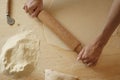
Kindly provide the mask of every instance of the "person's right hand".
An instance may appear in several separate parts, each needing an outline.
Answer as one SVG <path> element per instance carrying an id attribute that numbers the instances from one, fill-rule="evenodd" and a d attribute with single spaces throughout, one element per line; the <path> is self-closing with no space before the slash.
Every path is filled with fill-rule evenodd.
<path id="1" fill-rule="evenodd" d="M 43 8 L 43 0 L 27 0 L 27 2 L 25 4 L 23 8 L 26 12 L 27 13 L 28 13 L 33 17 L 37 17 L 40 12 Z"/>
<path id="2" fill-rule="evenodd" d="M 92 44 L 92 43 L 88 45 L 83 48 L 79 54 L 77 60 L 82 60 L 83 63 L 90 67 L 93 66 L 95 66 L 98 61 L 99 58 L 102 52 L 103 49 L 104 48 L 96 44 Z"/>

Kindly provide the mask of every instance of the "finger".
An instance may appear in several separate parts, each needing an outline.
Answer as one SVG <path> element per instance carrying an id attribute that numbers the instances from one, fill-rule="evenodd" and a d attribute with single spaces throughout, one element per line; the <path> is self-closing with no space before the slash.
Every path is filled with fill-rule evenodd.
<path id="1" fill-rule="evenodd" d="M 91 61 L 87 59 L 81 61 L 85 64 L 87 64 Z"/>
<path id="2" fill-rule="evenodd" d="M 82 61 L 86 60 L 90 60 L 89 59 L 86 55 L 85 57 L 83 53 L 82 57 Z"/>
<path id="3" fill-rule="evenodd" d="M 28 8 L 25 4 L 24 9 L 26 12 L 27 14 L 28 12 Z"/>
<path id="4" fill-rule="evenodd" d="M 23 7 L 24 11 L 25 9 L 25 4 Z"/>
<path id="5" fill-rule="evenodd" d="M 89 67 L 91 67 L 96 65 L 97 63 L 96 61 L 95 63 L 90 63 L 86 65 Z"/>
<path id="6" fill-rule="evenodd" d="M 32 6 L 28 8 L 28 11 L 30 15 L 37 9 L 35 6 Z"/>
<path id="7" fill-rule="evenodd" d="M 87 66 L 90 67 L 94 64 L 92 63 L 88 63 Z"/>
<path id="8" fill-rule="evenodd" d="M 89 57 L 81 61 L 83 62 L 83 63 L 88 65 L 90 63 L 94 62 L 96 60 L 92 57 Z"/>
<path id="9" fill-rule="evenodd" d="M 82 56 L 82 61 L 85 60 L 89 60 L 88 54 L 85 50 Z"/>
<path id="10" fill-rule="evenodd" d="M 91 63 L 92 59 L 91 58 L 87 58 L 87 59 L 82 60 L 83 63 L 87 65 L 90 63 Z"/>
<path id="11" fill-rule="evenodd" d="M 33 17 L 37 17 L 40 11 L 40 8 L 37 8 L 31 16 Z"/>
<path id="12" fill-rule="evenodd" d="M 92 64 L 92 66 L 96 66 L 97 62 L 96 60 L 96 62 Z"/>
<path id="13" fill-rule="evenodd" d="M 89 65 L 86 66 L 92 67 L 90 66 L 95 66 L 97 63 L 97 59 L 94 60 L 87 64 Z"/>
<path id="14" fill-rule="evenodd" d="M 77 60 L 81 60 L 82 58 L 83 52 L 84 54 L 84 49 L 82 49 L 77 58 Z"/>
<path id="15" fill-rule="evenodd" d="M 23 9 L 25 10 L 26 3 L 25 5 L 24 3 Z"/>

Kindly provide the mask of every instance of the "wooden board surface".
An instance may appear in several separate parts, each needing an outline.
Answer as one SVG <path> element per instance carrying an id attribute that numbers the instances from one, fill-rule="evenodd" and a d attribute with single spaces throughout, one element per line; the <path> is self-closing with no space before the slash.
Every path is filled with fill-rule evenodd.
<path id="1" fill-rule="evenodd" d="M 61 51 L 63 50 L 54 46 L 50 46 L 48 43 L 43 43 L 42 45 L 43 50 L 41 50 L 45 53 L 41 53 L 40 58 L 39 67 L 41 68 L 36 69 L 31 75 L 20 80 L 23 80 L 44 80 L 44 69 L 49 68 L 62 72 L 78 76 L 81 80 L 120 80 L 120 33 L 120 29 L 118 26 L 118 28 L 111 38 L 110 40 L 103 51 L 99 61 L 97 65 L 95 67 L 91 68 L 87 67 L 81 62 L 77 62 L 76 60 L 77 54 L 73 52 L 65 50 Z M 73 34 L 84 44 L 86 45 L 92 40 L 102 31 L 103 27 L 105 21 L 110 7 L 112 2 L 112 0 L 61 0 L 44 0 L 44 4 L 47 11 L 48 10 L 57 19 Z M 50 44 L 55 44 L 56 46 L 61 47 L 61 46 L 66 49 L 66 47 L 62 41 L 57 38 L 58 37 L 46 27 L 42 24 L 36 19 L 31 18 L 28 14 L 27 15 L 23 9 L 22 9 L 25 2 L 25 0 L 12 0 L 12 17 L 15 18 L 16 23 L 12 26 L 9 26 L 6 21 L 6 14 L 5 16 L 6 8 L 6 0 L 1 0 L 0 3 L 0 53 L 2 47 L 8 38 L 22 31 L 22 30 L 26 30 L 33 29 L 42 33 L 38 36 L 42 38 L 46 38 L 49 44 L 49 41 L 49 40 L 54 39 L 54 43 L 52 42 L 52 40 Z M 20 78 L 14 79 L 9 76 L 4 75 L 0 74 L 0 80 L 19 80 L 21 79 Z M 48 34 L 52 36 L 49 39 Z M 47 48 L 48 50 L 50 53 L 47 52 Z M 41 34 L 44 33 L 46 34 Z"/>

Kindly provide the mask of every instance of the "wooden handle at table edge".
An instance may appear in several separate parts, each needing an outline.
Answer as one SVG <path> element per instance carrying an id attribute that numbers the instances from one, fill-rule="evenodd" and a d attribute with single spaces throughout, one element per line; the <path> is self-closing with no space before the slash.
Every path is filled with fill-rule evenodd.
<path id="1" fill-rule="evenodd" d="M 5 1 L 7 2 L 6 7 L 6 15 L 10 15 L 10 0 Z"/>
<path id="2" fill-rule="evenodd" d="M 79 40 L 75 37 L 66 29 L 50 14 L 46 11 L 44 10 L 43 10 L 39 13 L 38 18 L 39 20 L 47 26 L 54 32 L 55 32 L 57 36 L 60 36 L 58 37 L 64 41 L 64 43 L 65 43 L 74 51 L 78 53 L 79 53 L 82 48 L 82 46 Z"/>

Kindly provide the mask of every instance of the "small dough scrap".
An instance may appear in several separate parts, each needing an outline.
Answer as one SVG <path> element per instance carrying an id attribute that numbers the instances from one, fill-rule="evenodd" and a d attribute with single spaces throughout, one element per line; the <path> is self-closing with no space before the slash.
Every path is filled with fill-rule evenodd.
<path id="1" fill-rule="evenodd" d="M 14 76 L 20 77 L 25 76 L 31 73 L 34 69 L 37 57 L 38 51 L 39 53 L 40 40 L 38 39 L 37 38 L 35 35 L 32 35 L 32 31 L 27 31 L 23 32 L 14 36 L 9 39 L 8 40 L 5 44 L 2 49 L 2 51 L 0 55 L 0 69 L 1 71 L 6 73 L 9 74 L 16 75 Z"/>
<path id="2" fill-rule="evenodd" d="M 75 76 L 63 73 L 55 71 L 48 69 L 46 69 L 45 72 L 45 80 L 78 80 L 80 79 Z"/>

